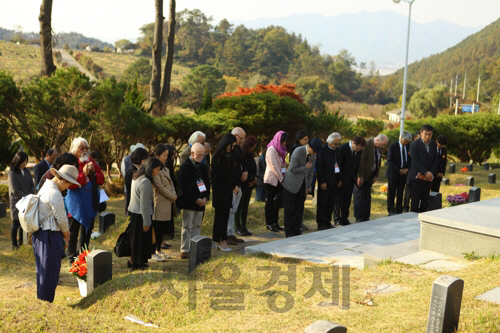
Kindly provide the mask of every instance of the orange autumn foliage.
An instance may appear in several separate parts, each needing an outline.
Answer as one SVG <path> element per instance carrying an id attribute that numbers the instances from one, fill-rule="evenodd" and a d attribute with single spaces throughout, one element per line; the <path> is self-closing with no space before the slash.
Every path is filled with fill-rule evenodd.
<path id="1" fill-rule="evenodd" d="M 222 98 L 240 96 L 248 95 L 256 93 L 271 92 L 281 97 L 285 97 L 287 96 L 292 98 L 296 100 L 301 103 L 303 103 L 303 99 L 295 91 L 296 86 L 294 84 L 290 84 L 272 85 L 274 84 L 264 85 L 259 84 L 254 88 L 242 87 L 238 87 L 238 91 L 234 92 L 227 92 L 223 94 L 218 96 L 217 99 Z"/>

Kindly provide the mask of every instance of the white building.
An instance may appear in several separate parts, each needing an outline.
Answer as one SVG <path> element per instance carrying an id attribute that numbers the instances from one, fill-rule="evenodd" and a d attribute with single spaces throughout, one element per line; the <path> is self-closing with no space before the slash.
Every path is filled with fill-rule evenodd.
<path id="1" fill-rule="evenodd" d="M 388 115 L 389 119 L 389 123 L 396 123 L 400 122 L 401 118 L 401 109 L 397 109 L 395 110 L 387 111 L 386 114 Z M 407 110 L 405 112 L 405 119 L 407 119 L 413 117 L 411 113 Z"/>

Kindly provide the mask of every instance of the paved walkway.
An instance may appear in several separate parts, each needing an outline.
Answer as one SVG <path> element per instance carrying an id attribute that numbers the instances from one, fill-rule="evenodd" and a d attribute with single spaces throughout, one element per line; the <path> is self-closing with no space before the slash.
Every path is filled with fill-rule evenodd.
<path id="1" fill-rule="evenodd" d="M 263 252 L 282 257 L 296 258 L 318 263 L 338 265 L 348 265 L 360 269 L 374 265 L 383 260 L 392 260 L 410 264 L 419 265 L 423 267 L 441 270 L 453 270 L 465 267 L 467 263 L 463 260 L 448 257 L 444 255 L 428 251 L 419 251 L 420 223 L 417 213 L 407 213 L 398 215 L 326 230 L 313 232 L 303 235 L 245 247 L 245 253 L 252 253 Z"/>
<path id="2" fill-rule="evenodd" d="M 62 56 L 62 61 L 68 63 L 69 66 L 78 67 L 79 71 L 87 75 L 90 79 L 90 81 L 97 81 L 97 78 L 91 73 L 81 65 L 67 52 L 63 49 L 57 49 L 54 51 L 60 51 Z"/>

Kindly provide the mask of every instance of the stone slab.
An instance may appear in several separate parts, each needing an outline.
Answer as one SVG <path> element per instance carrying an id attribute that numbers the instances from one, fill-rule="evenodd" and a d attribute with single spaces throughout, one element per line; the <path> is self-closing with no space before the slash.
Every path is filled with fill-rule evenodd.
<path id="1" fill-rule="evenodd" d="M 366 290 L 367 293 L 372 294 L 387 294 L 397 292 L 404 290 L 404 287 L 398 285 L 388 284 L 376 284 L 375 286 L 371 288 Z"/>
<path id="2" fill-rule="evenodd" d="M 499 304 L 500 304 L 500 287 L 497 287 L 495 288 L 477 296 L 476 295 L 476 299 L 477 299 L 494 303 Z"/>
<path id="3" fill-rule="evenodd" d="M 415 265 L 419 265 L 427 263 L 434 260 L 444 259 L 447 258 L 445 255 L 439 253 L 428 251 L 422 250 L 396 259 L 397 262 L 400 262 L 406 264 Z"/>
<path id="4" fill-rule="evenodd" d="M 472 263 L 460 262 L 453 261 L 447 260 L 435 260 L 420 266 L 422 268 L 435 270 L 440 272 L 453 271 L 462 269 L 466 267 Z"/>
<path id="5" fill-rule="evenodd" d="M 381 260 L 396 259 L 419 251 L 419 239 L 414 240 L 408 241 L 403 243 L 397 244 L 390 246 L 382 247 L 367 252 L 363 254 L 363 257 L 373 261 L 378 262 L 383 261 Z"/>

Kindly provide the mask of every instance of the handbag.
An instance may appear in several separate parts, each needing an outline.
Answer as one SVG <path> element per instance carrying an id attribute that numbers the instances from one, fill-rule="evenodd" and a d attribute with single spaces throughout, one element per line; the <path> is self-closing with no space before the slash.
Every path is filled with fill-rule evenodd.
<path id="1" fill-rule="evenodd" d="M 131 256 L 131 248 L 129 232 L 129 228 L 127 226 L 127 228 L 118 238 L 116 244 L 114 248 L 114 252 L 117 257 L 127 257 Z"/>

